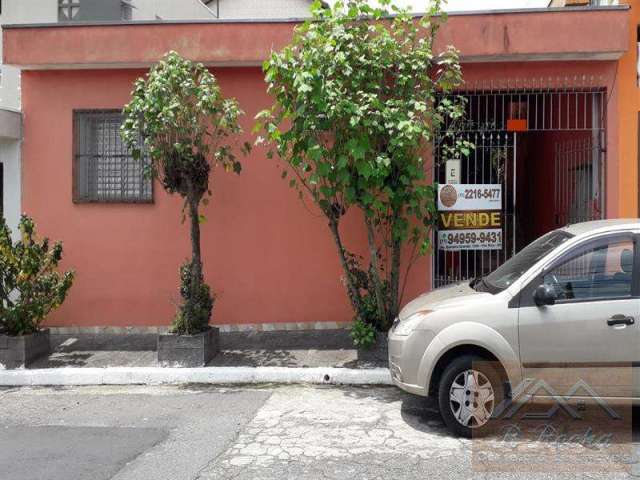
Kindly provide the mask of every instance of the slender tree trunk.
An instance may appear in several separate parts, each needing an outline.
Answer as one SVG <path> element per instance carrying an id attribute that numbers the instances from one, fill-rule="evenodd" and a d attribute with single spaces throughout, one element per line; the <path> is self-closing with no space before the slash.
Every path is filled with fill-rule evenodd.
<path id="1" fill-rule="evenodd" d="M 387 322 L 387 307 L 380 272 L 378 260 L 378 251 L 375 242 L 375 233 L 371 219 L 365 213 L 365 221 L 367 229 L 370 258 L 371 268 L 373 274 L 371 279 L 373 282 L 374 292 L 380 325 L 379 323 L 379 327 L 383 327 Z"/>
<path id="2" fill-rule="evenodd" d="M 190 221 L 190 231 L 192 252 L 191 273 L 191 297 L 187 301 L 191 303 L 189 311 L 194 312 L 193 298 L 199 290 L 201 282 L 203 281 L 201 252 L 200 235 L 199 200 L 199 199 L 190 197 L 188 202 Z M 188 334 L 191 334 L 191 329 L 196 326 L 191 324 L 192 318 L 187 323 Z"/>
<path id="3" fill-rule="evenodd" d="M 191 223 L 190 230 L 191 236 L 192 258 L 192 264 L 198 271 L 193 271 L 201 276 L 202 272 L 201 250 L 200 239 L 200 229 L 199 206 L 199 200 L 191 198 L 189 201 L 189 211 Z"/>
<path id="4" fill-rule="evenodd" d="M 390 283 L 390 298 L 389 317 L 392 319 L 398 315 L 400 303 L 400 277 L 401 257 L 402 243 L 398 240 L 392 237 L 391 260 Z"/>
<path id="5" fill-rule="evenodd" d="M 335 243 L 338 250 L 341 265 L 345 275 L 349 297 L 354 311 L 360 318 L 363 313 L 362 301 L 360 293 L 355 285 L 347 262 L 346 251 L 342 242 L 339 231 L 339 226 L 337 220 L 333 218 L 329 218 L 329 226 Z"/>

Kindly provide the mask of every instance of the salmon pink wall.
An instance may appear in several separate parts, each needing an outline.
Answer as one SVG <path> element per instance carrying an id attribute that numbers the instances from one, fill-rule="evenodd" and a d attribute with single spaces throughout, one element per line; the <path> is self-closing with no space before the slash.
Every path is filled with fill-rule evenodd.
<path id="1" fill-rule="evenodd" d="M 64 267 L 77 270 L 77 279 L 66 303 L 51 318 L 48 324 L 59 326 L 152 326 L 169 324 L 175 312 L 179 266 L 190 254 L 187 225 L 181 224 L 181 200 L 166 194 L 156 184 L 154 204 L 73 204 L 72 199 L 72 113 L 74 109 L 121 108 L 129 98 L 132 82 L 145 72 L 128 70 L 83 70 L 77 71 L 25 71 L 22 76 L 24 124 L 23 163 L 24 210 L 34 217 L 42 234 L 65 241 Z M 296 322 L 349 321 L 352 315 L 340 278 L 341 272 L 333 242 L 323 218 L 310 203 L 303 205 L 280 177 L 281 170 L 278 160 L 267 160 L 262 149 L 256 149 L 244 162 L 243 174 L 239 177 L 218 170 L 213 173 L 213 199 L 203 211 L 208 220 L 203 226 L 202 239 L 206 279 L 217 294 L 212 324 Z M 236 97 L 247 114 L 242 120 L 245 131 L 251 132 L 254 114 L 269 105 L 261 71 L 257 68 L 221 68 L 214 71 L 225 95 Z M 429 276 L 427 259 L 423 259 L 412 271 L 405 300 L 427 289 Z M 365 236 L 355 226 L 355 218 L 353 214 L 344 221 L 345 241 L 354 249 L 365 244 Z M 242 140 L 253 140 L 248 132 Z"/>
<path id="2" fill-rule="evenodd" d="M 279 50 L 290 41 L 296 22 L 288 21 L 249 22 L 223 21 L 196 22 L 149 22 L 108 25 L 92 24 L 88 25 L 68 24 L 3 26 L 3 63 L 37 68 L 69 66 L 114 67 L 121 65 L 135 65 L 144 66 L 154 63 L 168 50 L 178 50 L 186 57 L 212 65 L 259 65 L 274 50 Z M 540 10 L 451 14 L 440 30 L 436 41 L 435 50 L 439 51 L 454 44 L 465 61 L 478 61 L 553 60 L 618 58 L 628 47 L 629 29 L 629 10 L 625 8 L 605 9 L 568 9 L 561 10 Z M 127 41 L 113 41 L 127 37 Z"/>
<path id="3" fill-rule="evenodd" d="M 144 70 L 23 71 L 22 79 L 24 126 L 23 159 L 23 209 L 35 218 L 42 232 L 65 243 L 65 267 L 77 270 L 77 281 L 65 305 L 50 319 L 50 326 L 146 326 L 167 325 L 173 317 L 178 296 L 178 267 L 190 254 L 187 225 L 181 225 L 181 200 L 165 194 L 157 184 L 154 205 L 73 204 L 72 199 L 72 113 L 74 109 L 121 108 L 129 99 L 132 83 Z M 280 178 L 281 166 L 278 160 L 267 160 L 263 149 L 256 149 L 245 161 L 241 177 L 219 171 L 213 172 L 213 200 L 204 210 L 207 219 L 202 236 L 206 278 L 218 296 L 214 311 L 213 324 L 298 322 L 347 322 L 353 317 L 340 279 L 341 271 L 327 225 L 309 200 L 305 206 Z M 608 102 L 608 118 L 607 217 L 616 216 L 618 210 L 617 109 L 615 62 L 562 62 L 564 76 L 594 76 L 598 84 L 612 92 Z M 242 140 L 254 141 L 251 132 L 255 113 L 269 105 L 261 71 L 255 67 L 214 68 L 224 94 L 237 98 L 247 115 L 242 119 L 246 134 Z M 463 71 L 471 86 L 516 79 L 557 77 L 558 64 L 549 62 L 519 63 L 466 64 Z M 429 258 L 424 258 L 412 269 L 404 301 L 430 288 Z M 349 248 L 364 252 L 365 238 L 354 214 L 349 214 L 342 225 Z"/>

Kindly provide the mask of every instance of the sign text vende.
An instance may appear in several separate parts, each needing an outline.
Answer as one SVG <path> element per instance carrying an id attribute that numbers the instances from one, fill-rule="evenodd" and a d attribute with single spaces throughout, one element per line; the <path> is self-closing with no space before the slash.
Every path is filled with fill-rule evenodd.
<path id="1" fill-rule="evenodd" d="M 442 250 L 493 250 L 502 248 L 502 184 L 447 184 L 439 186 L 438 195 L 438 218 L 439 222 L 438 241 L 438 248 Z"/>

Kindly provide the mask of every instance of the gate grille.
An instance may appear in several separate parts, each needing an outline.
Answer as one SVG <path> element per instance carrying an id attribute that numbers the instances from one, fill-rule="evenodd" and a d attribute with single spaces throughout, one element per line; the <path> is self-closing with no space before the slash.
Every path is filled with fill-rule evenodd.
<path id="1" fill-rule="evenodd" d="M 594 143 L 592 137 L 587 137 L 555 143 L 555 165 L 554 192 L 555 218 L 556 226 L 560 227 L 569 224 L 583 222 L 602 218 L 602 213 L 598 196 L 600 175 L 598 171 L 599 167 L 599 145 Z"/>
<path id="2" fill-rule="evenodd" d="M 470 156 L 461 161 L 460 184 L 502 184 L 502 216 L 503 220 L 502 235 L 502 250 L 475 250 L 449 251 L 437 249 L 434 254 L 434 287 L 438 287 L 486 274 L 496 268 L 513 255 L 515 248 L 515 213 L 514 208 L 515 180 L 515 134 L 510 132 L 472 132 L 459 134 L 456 138 L 474 143 L 475 147 Z M 441 184 L 446 183 L 446 174 L 443 162 L 436 162 L 435 179 Z"/>
<path id="3" fill-rule="evenodd" d="M 497 84 L 479 82 L 458 94 L 466 98 L 466 110 L 465 121 L 457 125 L 445 125 L 441 136 L 436 139 L 434 153 L 434 180 L 442 184 L 446 183 L 446 149 L 441 148 L 440 143 L 453 141 L 444 132 L 454 129 L 454 137 L 475 143 L 476 148 L 469 157 L 461 161 L 459 183 L 478 184 L 502 184 L 502 250 L 474 250 L 448 251 L 439 249 L 437 231 L 434 236 L 433 286 L 438 287 L 487 274 L 509 259 L 524 242 L 518 230 L 516 195 L 518 161 L 517 156 L 518 136 L 536 133 L 535 139 L 550 143 L 551 167 L 549 182 L 554 185 L 553 201 L 556 226 L 601 218 L 604 211 L 604 189 L 606 121 L 607 91 L 602 86 L 602 79 L 592 77 L 533 79 L 525 81 L 512 80 Z M 523 212 L 522 221 L 530 221 L 529 212 Z"/>

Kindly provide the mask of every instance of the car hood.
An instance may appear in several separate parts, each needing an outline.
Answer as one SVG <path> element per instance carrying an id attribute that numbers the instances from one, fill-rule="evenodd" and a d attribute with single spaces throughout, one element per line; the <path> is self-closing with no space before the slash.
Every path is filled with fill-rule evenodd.
<path id="1" fill-rule="evenodd" d="M 403 320 L 418 311 L 427 310 L 438 310 L 457 306 L 472 301 L 480 300 L 491 294 L 484 292 L 477 292 L 469 286 L 469 282 L 464 282 L 436 289 L 421 295 L 407 304 L 400 313 L 400 319 Z"/>

